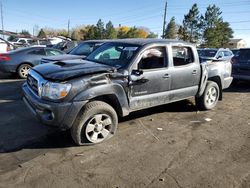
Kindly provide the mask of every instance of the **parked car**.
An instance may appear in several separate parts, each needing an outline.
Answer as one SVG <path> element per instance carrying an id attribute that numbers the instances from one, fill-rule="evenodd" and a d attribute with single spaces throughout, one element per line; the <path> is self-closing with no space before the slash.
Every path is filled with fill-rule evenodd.
<path id="1" fill-rule="evenodd" d="M 85 41 L 80 43 L 74 48 L 69 52 L 67 54 L 55 56 L 54 57 L 50 57 L 42 58 L 41 60 L 41 64 L 45 63 L 49 63 L 53 62 L 66 60 L 81 59 L 86 57 L 87 56 L 94 50 L 98 47 L 102 45 L 104 43 L 108 41 L 106 40 L 88 40 L 90 41 Z"/>
<path id="2" fill-rule="evenodd" d="M 61 42 L 53 46 L 53 48 L 58 49 L 67 53 L 69 52 L 78 45 L 77 41 L 64 41 L 62 42 Z"/>
<path id="3" fill-rule="evenodd" d="M 71 129 L 71 135 L 76 144 L 81 145 L 99 143 L 108 139 L 116 132 L 118 121 L 118 116 L 127 116 L 131 112 L 194 97 L 197 105 L 200 109 L 207 110 L 214 108 L 219 100 L 222 100 L 222 90 L 230 85 L 232 81 L 231 72 L 231 64 L 229 60 L 227 63 L 229 68 L 225 70 L 218 70 L 209 75 L 206 63 L 200 63 L 197 51 L 193 44 L 173 40 L 151 39 L 125 39 L 106 43 L 94 51 L 84 60 L 79 60 L 63 61 L 39 65 L 32 68 L 28 74 L 27 82 L 23 84 L 24 101 L 31 111 L 44 123 L 48 125 L 52 125 L 61 129 Z"/>
<path id="4" fill-rule="evenodd" d="M 64 54 L 64 52 L 57 50 L 58 49 L 39 47 L 25 47 L 27 48 L 22 48 L 6 53 L 0 54 L 0 71 L 4 72 L 13 73 L 17 73 L 20 78 L 26 78 L 29 70 L 32 67 L 39 64 L 42 57 L 48 56 L 52 56 L 62 54 Z"/>
<path id="5" fill-rule="evenodd" d="M 231 50 L 222 48 L 218 49 L 204 48 L 206 49 L 199 49 L 199 56 L 204 59 L 213 60 L 232 60 L 230 59 L 234 56 Z"/>
<path id="6" fill-rule="evenodd" d="M 233 69 L 232 74 L 235 81 L 241 80 L 250 81 L 250 48 L 244 48 L 240 49 L 237 56 L 233 57 L 232 61 L 233 65 Z"/>
<path id="7" fill-rule="evenodd" d="M 50 40 L 46 39 L 35 39 L 28 45 L 30 46 L 34 46 L 49 47 L 53 47 L 53 44 L 51 44 Z"/>
<path id="8" fill-rule="evenodd" d="M 15 38 L 14 40 L 10 41 L 9 42 L 14 45 L 17 46 L 29 46 L 32 41 L 34 40 L 30 38 Z"/>

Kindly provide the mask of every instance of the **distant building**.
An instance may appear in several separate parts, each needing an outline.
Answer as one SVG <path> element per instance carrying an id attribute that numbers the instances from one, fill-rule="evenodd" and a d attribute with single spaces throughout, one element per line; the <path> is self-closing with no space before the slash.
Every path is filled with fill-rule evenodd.
<path id="1" fill-rule="evenodd" d="M 241 39 L 230 39 L 230 41 L 223 47 L 233 49 L 245 48 L 247 46 L 247 42 L 246 44 L 245 40 Z"/>

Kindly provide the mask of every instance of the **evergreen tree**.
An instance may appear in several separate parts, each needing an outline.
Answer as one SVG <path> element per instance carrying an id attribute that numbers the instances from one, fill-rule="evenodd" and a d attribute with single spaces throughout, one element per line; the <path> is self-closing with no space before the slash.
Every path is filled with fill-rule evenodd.
<path id="1" fill-rule="evenodd" d="M 230 27 L 229 23 L 227 22 L 217 22 L 214 28 L 210 28 L 206 29 L 204 33 L 205 45 L 204 45 L 205 47 L 216 48 L 220 48 L 222 47 L 229 42 L 229 39 L 233 37 L 233 31 Z"/>
<path id="2" fill-rule="evenodd" d="M 187 15 L 184 15 L 183 25 L 188 35 L 188 37 L 189 41 L 194 43 L 198 41 L 200 37 L 200 27 L 201 29 L 200 21 L 200 17 L 198 8 L 197 4 L 194 4 Z"/>
<path id="3" fill-rule="evenodd" d="M 203 46 L 207 47 L 211 47 L 218 48 L 222 47 L 227 43 L 229 42 L 229 39 L 233 37 L 233 31 L 230 26 L 228 22 L 224 22 L 222 16 L 221 17 L 222 12 L 221 12 L 219 7 L 209 5 L 206 11 L 204 16 L 201 16 L 202 29 L 203 33 Z"/>
<path id="4" fill-rule="evenodd" d="M 39 32 L 37 37 L 40 38 L 46 38 L 47 37 L 46 34 L 42 28 Z"/>
<path id="5" fill-rule="evenodd" d="M 97 27 L 94 25 L 90 25 L 92 26 L 89 26 L 84 39 L 86 40 L 99 39 L 101 39 L 99 37 L 101 36 L 97 36 Z"/>
<path id="6" fill-rule="evenodd" d="M 95 39 L 104 39 L 105 37 L 105 33 L 104 22 L 100 19 L 99 19 L 96 25 L 95 35 Z"/>
<path id="7" fill-rule="evenodd" d="M 169 23 L 168 24 L 166 29 L 164 38 L 172 39 L 176 39 L 177 37 L 177 27 L 175 21 L 175 17 L 172 17 Z"/>
<path id="8" fill-rule="evenodd" d="M 213 6 L 209 5 L 207 8 L 207 9 L 204 16 L 202 14 L 201 19 L 201 24 L 203 29 L 211 28 L 215 27 L 216 23 L 224 21 L 223 20 L 221 16 L 222 12 L 221 12 L 219 7 L 216 7 L 214 4 Z"/>
<path id="9" fill-rule="evenodd" d="M 31 35 L 28 30 L 23 30 L 19 33 L 21 34 L 27 36 L 25 37 L 30 37 Z"/>
<path id="10" fill-rule="evenodd" d="M 117 32 L 114 27 L 111 21 L 110 21 L 106 24 L 105 37 L 107 39 L 113 39 L 117 38 Z"/>
<path id="11" fill-rule="evenodd" d="M 7 39 L 8 41 L 12 41 L 17 38 L 16 36 L 12 35 L 10 35 Z"/>
<path id="12" fill-rule="evenodd" d="M 179 26 L 178 33 L 177 32 L 178 36 L 178 39 L 185 41 L 188 41 L 189 40 L 189 36 L 186 28 L 182 26 Z"/>

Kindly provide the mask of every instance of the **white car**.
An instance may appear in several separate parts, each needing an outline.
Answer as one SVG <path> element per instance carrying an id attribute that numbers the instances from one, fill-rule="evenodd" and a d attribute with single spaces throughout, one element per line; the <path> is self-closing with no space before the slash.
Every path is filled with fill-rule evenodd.
<path id="1" fill-rule="evenodd" d="M 30 38 L 17 38 L 11 41 L 9 41 L 11 44 L 16 45 L 29 45 L 33 40 Z"/>

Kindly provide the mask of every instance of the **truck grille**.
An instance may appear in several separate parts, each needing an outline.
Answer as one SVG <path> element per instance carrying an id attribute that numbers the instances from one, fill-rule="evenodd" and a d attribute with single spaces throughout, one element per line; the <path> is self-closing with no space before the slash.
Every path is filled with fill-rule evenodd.
<path id="1" fill-rule="evenodd" d="M 27 77 L 27 82 L 29 86 L 37 96 L 38 94 L 38 81 L 29 74 Z"/>

